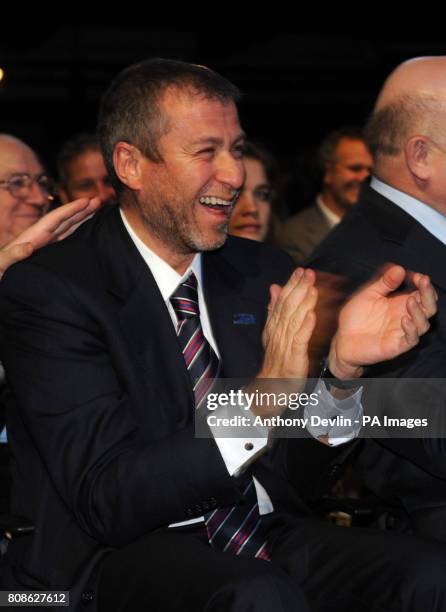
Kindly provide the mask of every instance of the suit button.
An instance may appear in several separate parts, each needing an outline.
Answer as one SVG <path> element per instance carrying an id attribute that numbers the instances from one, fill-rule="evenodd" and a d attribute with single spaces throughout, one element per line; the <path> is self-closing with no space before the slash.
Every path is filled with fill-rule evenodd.
<path id="1" fill-rule="evenodd" d="M 94 592 L 90 590 L 86 590 L 88 591 L 83 592 L 81 596 L 81 599 L 84 604 L 87 604 L 94 600 L 95 596 Z"/>
<path id="2" fill-rule="evenodd" d="M 254 446 L 253 443 L 249 442 L 246 442 L 244 446 L 245 450 L 249 451 L 253 450 Z"/>

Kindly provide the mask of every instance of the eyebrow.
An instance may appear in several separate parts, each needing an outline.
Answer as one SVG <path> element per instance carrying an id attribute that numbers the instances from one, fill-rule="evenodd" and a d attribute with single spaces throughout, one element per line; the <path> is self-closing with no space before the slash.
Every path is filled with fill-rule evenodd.
<path id="1" fill-rule="evenodd" d="M 199 139 L 192 142 L 193 146 L 205 144 L 212 144 L 217 146 L 222 143 L 222 139 L 214 137 L 206 137 Z M 242 131 L 234 140 L 231 144 L 231 146 L 240 142 L 246 141 L 246 134 Z"/>
<path id="2" fill-rule="evenodd" d="M 14 170 L 7 172 L 8 177 L 18 176 L 25 176 L 23 175 L 29 176 L 33 176 L 38 177 L 43 175 L 47 175 L 47 173 L 43 170 L 40 171 L 36 173 L 32 173 L 25 171 Z"/>

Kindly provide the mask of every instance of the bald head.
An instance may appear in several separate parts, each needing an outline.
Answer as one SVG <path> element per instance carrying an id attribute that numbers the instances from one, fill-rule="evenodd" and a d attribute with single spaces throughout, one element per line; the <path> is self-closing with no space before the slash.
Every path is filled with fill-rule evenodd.
<path id="1" fill-rule="evenodd" d="M 2 168 L 7 161 L 7 157 L 10 155 L 14 156 L 18 152 L 26 152 L 27 155 L 30 155 L 37 159 L 36 155 L 28 145 L 21 140 L 12 135 L 6 134 L 0 134 L 0 163 Z"/>
<path id="2" fill-rule="evenodd" d="M 446 114 L 446 55 L 437 57 L 424 57 L 408 60 L 397 67 L 386 80 L 376 102 L 374 111 L 366 127 L 366 138 L 379 166 L 381 156 L 395 157 L 401 154 L 408 139 L 417 134 L 439 139 L 439 143 L 446 143 L 446 133 L 444 129 Z"/>
<path id="3" fill-rule="evenodd" d="M 34 179 L 43 173 L 43 168 L 35 153 L 25 143 L 11 135 L 0 134 L 0 247 L 6 244 L 39 219 L 48 209 L 49 205 L 48 194 L 34 181 L 27 187 L 17 188 L 17 182 L 21 177 L 26 176 Z"/>
<path id="4" fill-rule="evenodd" d="M 446 101 L 446 56 L 438 56 L 436 57 L 420 57 L 409 60 L 399 65 L 389 76 L 385 82 L 376 102 L 375 111 L 379 110 L 398 101 L 399 99 L 411 97 L 432 98 Z"/>
<path id="5" fill-rule="evenodd" d="M 365 131 L 367 141 L 375 158 L 374 174 L 383 181 L 446 214 L 446 184 L 444 180 L 446 160 L 446 56 L 416 58 L 405 62 L 397 67 L 386 80 L 377 100 L 374 111 L 368 122 Z"/>

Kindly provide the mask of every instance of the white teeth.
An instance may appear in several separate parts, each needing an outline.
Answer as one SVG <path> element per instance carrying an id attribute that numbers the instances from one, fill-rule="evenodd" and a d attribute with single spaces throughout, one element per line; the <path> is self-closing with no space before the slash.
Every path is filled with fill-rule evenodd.
<path id="1" fill-rule="evenodd" d="M 228 201 L 214 196 L 210 197 L 206 196 L 207 197 L 201 197 L 199 201 L 200 201 L 201 204 L 212 205 L 227 206 L 231 206 L 233 202 L 233 200 Z"/>

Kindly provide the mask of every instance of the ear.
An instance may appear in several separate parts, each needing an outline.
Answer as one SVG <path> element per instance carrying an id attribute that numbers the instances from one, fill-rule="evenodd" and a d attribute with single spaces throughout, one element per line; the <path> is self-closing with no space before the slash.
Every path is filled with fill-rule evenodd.
<path id="1" fill-rule="evenodd" d="M 418 180 L 425 181 L 430 178 L 431 172 L 430 158 L 431 156 L 431 149 L 429 141 L 424 135 L 415 135 L 408 140 L 404 148 L 406 163 L 411 172 Z"/>
<path id="2" fill-rule="evenodd" d="M 142 183 L 141 166 L 142 155 L 138 148 L 124 141 L 119 141 L 115 146 L 113 156 L 114 169 L 120 181 L 131 189 L 137 190 L 141 188 Z"/>

